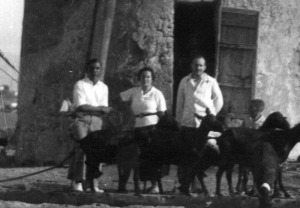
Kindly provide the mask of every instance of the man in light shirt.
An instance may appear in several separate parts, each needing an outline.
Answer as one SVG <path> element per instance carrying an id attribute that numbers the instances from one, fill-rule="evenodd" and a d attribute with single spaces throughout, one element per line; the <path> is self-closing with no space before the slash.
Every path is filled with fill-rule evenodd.
<path id="1" fill-rule="evenodd" d="M 73 92 L 73 103 L 77 117 L 75 122 L 73 124 L 72 129 L 75 140 L 80 141 L 86 138 L 89 133 L 99 130 L 103 129 L 102 115 L 111 111 L 111 109 L 108 105 L 108 87 L 100 80 L 101 72 L 102 74 L 101 62 L 96 59 L 91 59 L 87 64 L 86 74 L 84 78 L 80 80 L 75 84 Z M 72 173 L 69 172 L 69 176 L 68 178 L 72 180 L 72 184 L 73 190 L 78 191 L 83 191 L 82 187 L 82 183 L 85 178 L 84 163 L 84 157 L 83 153 L 81 149 L 79 149 L 76 156 L 75 162 L 73 167 L 70 167 Z M 87 167 L 87 180 L 94 180 L 91 178 L 94 175 L 93 170 L 88 170 L 92 168 Z M 104 192 L 98 188 L 98 184 L 96 180 L 93 183 L 94 187 L 91 187 L 92 190 L 96 192 Z"/>
<path id="2" fill-rule="evenodd" d="M 186 127 L 197 128 L 200 126 L 201 120 L 197 119 L 194 115 L 196 113 L 202 116 L 206 116 L 206 108 L 209 108 L 210 112 L 216 115 L 220 111 L 223 106 L 223 97 L 221 91 L 217 82 L 214 78 L 205 73 L 206 68 L 206 64 L 204 56 L 196 56 L 193 60 L 191 66 L 193 72 L 182 79 L 179 85 L 177 97 L 176 108 L 176 119 L 182 126 Z"/>
<path id="3" fill-rule="evenodd" d="M 221 109 L 223 105 L 223 97 L 219 86 L 216 80 L 212 77 L 205 73 L 206 67 L 206 62 L 204 57 L 200 55 L 196 55 L 192 60 L 191 66 L 192 72 L 188 75 L 184 77 L 181 81 L 179 85 L 177 96 L 176 109 L 176 120 L 180 123 L 183 138 L 191 149 L 196 149 L 195 144 L 199 144 L 204 146 L 205 138 L 197 138 L 197 128 L 201 125 L 201 120 L 195 117 L 195 113 L 201 116 L 206 116 L 206 109 L 209 109 L 211 113 L 216 115 Z M 179 173 L 179 182 L 181 181 L 180 176 L 180 170 Z M 203 142 L 200 140 L 203 139 Z"/>

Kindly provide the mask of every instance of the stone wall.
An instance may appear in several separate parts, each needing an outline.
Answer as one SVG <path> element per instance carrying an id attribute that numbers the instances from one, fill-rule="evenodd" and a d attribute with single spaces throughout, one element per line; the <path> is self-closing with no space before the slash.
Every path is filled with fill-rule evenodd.
<path id="1" fill-rule="evenodd" d="M 58 110 L 63 99 L 70 97 L 73 85 L 80 77 L 89 53 L 95 0 L 68 0 L 64 1 L 58 0 L 49 1 L 45 0 L 35 1 L 26 0 L 25 6 L 22 47 L 22 54 L 19 93 L 19 117 L 16 135 L 18 139 L 17 158 L 19 164 L 44 164 L 61 161 L 68 154 L 73 144 L 70 140 L 68 133 L 68 123 L 66 119 L 53 116 Z M 169 110 L 172 106 L 173 88 L 173 60 L 174 0 L 117 0 L 112 34 L 108 56 L 105 80 L 109 87 L 111 97 L 132 86 L 137 85 L 136 73 L 142 66 L 149 66 L 154 68 L 157 78 L 154 85 L 163 91 L 166 97 Z M 299 10 L 300 4 L 299 0 L 223 0 L 223 7 L 230 7 L 260 11 L 258 45 L 257 68 L 255 97 L 263 99 L 266 103 L 265 114 L 275 111 L 282 111 L 293 125 L 300 120 L 299 108 L 300 72 L 299 67 L 300 57 L 300 29 L 299 24 L 300 14 Z M 197 0 L 186 0 L 194 3 Z"/>
<path id="2" fill-rule="evenodd" d="M 19 164 L 47 164 L 61 161 L 69 152 L 73 144 L 69 138 L 68 127 L 68 122 L 66 118 L 60 118 L 53 115 L 57 112 L 63 99 L 70 98 L 73 85 L 80 77 L 85 62 L 88 58 L 90 47 L 89 48 L 91 34 L 95 1 L 91 0 L 85 1 L 76 0 L 56 1 L 43 0 L 38 2 L 34 1 L 25 1 L 25 11 L 21 68 L 20 82 L 19 113 L 19 118 L 16 135 L 18 139 L 17 159 Z M 172 96 L 173 43 L 173 1 L 122 0 L 117 2 L 114 22 L 108 58 L 105 81 L 110 90 L 110 98 L 122 91 L 137 84 L 136 73 L 141 67 L 146 66 L 152 67 L 156 73 L 155 86 L 162 90 L 166 97 L 169 107 L 171 106 Z"/>
<path id="3" fill-rule="evenodd" d="M 148 0 L 126 0 L 124 1 L 117 1 L 115 19 L 112 34 L 112 38 L 109 54 L 105 80 L 109 87 L 111 94 L 118 93 L 126 89 L 131 86 L 138 84 L 136 78 L 136 74 L 139 69 L 145 66 L 151 67 L 155 70 L 156 78 L 154 84 L 157 88 L 161 89 L 166 97 L 169 109 L 172 101 L 172 85 L 173 55 L 173 0 L 164 1 L 158 0 L 146 1 Z"/>
<path id="4" fill-rule="evenodd" d="M 81 75 L 87 55 L 92 19 L 94 4 L 94 0 L 80 1 L 62 1 L 58 0 L 52 1 L 43 0 L 41 1 L 25 1 L 24 24 L 23 29 L 21 69 L 19 89 L 19 106 L 17 130 L 18 145 L 17 152 L 17 156 L 19 164 L 45 164 L 59 161 L 67 155 L 73 143 L 69 140 L 68 127 L 66 119 L 53 116 L 59 110 L 62 100 L 71 96 L 71 91 L 74 83 Z"/>
<path id="5" fill-rule="evenodd" d="M 299 74 L 300 70 L 300 56 L 299 52 L 300 46 L 300 29 L 299 25 L 300 11 L 299 13 L 300 3 L 298 0 L 292 0 L 288 1 L 282 0 L 263 1 L 259 0 L 223 0 L 223 7 L 229 7 L 259 11 L 259 27 L 258 44 L 257 67 L 255 97 L 263 99 L 266 103 L 266 107 L 265 114 L 275 111 L 280 111 L 286 115 L 289 121 L 293 124 L 300 122 L 300 115 L 298 106 L 300 102 L 299 90 L 300 84 Z"/>

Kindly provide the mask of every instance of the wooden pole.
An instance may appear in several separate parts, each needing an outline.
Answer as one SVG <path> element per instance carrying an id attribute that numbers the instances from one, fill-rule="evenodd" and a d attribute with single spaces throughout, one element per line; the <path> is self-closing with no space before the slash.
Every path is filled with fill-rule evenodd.
<path id="1" fill-rule="evenodd" d="M 92 32 L 92 36 L 91 49 L 90 58 L 98 58 L 101 60 L 103 68 L 103 72 L 101 78 L 101 80 L 103 80 L 105 75 L 107 60 L 109 49 L 109 47 L 111 36 L 113 25 L 114 16 L 116 3 L 116 0 L 99 0 L 96 4 L 97 7 L 94 22 L 94 27 Z"/>

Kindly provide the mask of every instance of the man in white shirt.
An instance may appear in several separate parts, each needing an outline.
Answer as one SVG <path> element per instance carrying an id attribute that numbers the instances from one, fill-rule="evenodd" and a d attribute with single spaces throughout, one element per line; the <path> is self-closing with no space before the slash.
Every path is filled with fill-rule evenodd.
<path id="1" fill-rule="evenodd" d="M 212 114 L 217 114 L 221 109 L 223 105 L 223 97 L 219 86 L 216 80 L 212 77 L 205 73 L 206 67 L 206 62 L 204 56 L 198 55 L 193 58 L 191 63 L 192 73 L 188 75 L 182 79 L 179 85 L 177 96 L 176 109 L 176 118 L 180 125 L 183 137 L 187 144 L 191 149 L 195 149 L 195 144 L 199 144 L 204 146 L 204 137 L 202 143 L 198 140 L 202 138 L 197 138 L 197 133 L 196 129 L 200 126 L 201 120 L 195 117 L 195 113 L 202 116 L 206 116 L 206 109 L 208 108 Z M 180 172 L 179 174 L 179 183 L 180 181 Z"/>
<path id="2" fill-rule="evenodd" d="M 86 76 L 75 84 L 73 92 L 73 102 L 75 110 L 77 114 L 77 118 L 72 127 L 73 132 L 75 140 L 79 141 L 85 138 L 90 133 L 99 130 L 103 129 L 103 123 L 102 119 L 101 114 L 109 113 L 112 109 L 108 105 L 108 88 L 100 79 L 102 71 L 101 64 L 97 59 L 92 59 L 87 63 Z M 83 191 L 82 187 L 82 183 L 85 178 L 84 163 L 84 157 L 83 153 L 80 149 L 76 156 L 75 166 L 70 168 L 73 172 L 71 180 L 73 180 L 73 190 L 79 191 Z M 104 192 L 98 188 L 98 184 L 96 180 L 93 185 L 92 190 L 96 192 Z M 91 168 L 87 167 L 87 177 L 91 177 L 96 174 L 94 174 Z M 89 181 L 94 179 L 88 178 Z"/>
<path id="3" fill-rule="evenodd" d="M 192 69 L 192 73 L 183 78 L 180 83 L 178 90 L 176 106 L 176 119 L 181 125 L 186 127 L 197 128 L 200 126 L 201 120 L 197 119 L 194 115 L 196 113 L 202 116 L 206 116 L 206 108 L 209 108 L 210 112 L 216 115 L 220 111 L 223 106 L 223 97 L 221 91 L 217 82 L 215 79 L 204 72 L 206 69 L 206 65 L 204 57 L 200 56 L 196 56 L 193 60 L 191 65 Z"/>

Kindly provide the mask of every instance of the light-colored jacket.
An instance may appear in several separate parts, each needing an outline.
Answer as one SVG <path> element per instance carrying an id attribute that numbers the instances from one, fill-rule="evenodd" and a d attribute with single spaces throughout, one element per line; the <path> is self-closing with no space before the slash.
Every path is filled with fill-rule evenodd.
<path id="1" fill-rule="evenodd" d="M 202 78 L 199 84 L 197 86 L 194 80 L 191 76 L 191 73 L 182 79 L 179 85 L 177 97 L 176 110 L 176 118 L 180 125 L 188 127 L 193 127 L 195 128 L 200 126 L 201 121 L 194 116 L 195 113 L 204 116 L 206 115 L 206 108 L 209 108 L 210 112 L 216 115 L 220 111 L 223 106 L 223 97 L 219 86 L 217 82 L 214 78 L 210 76 L 203 72 Z"/>

